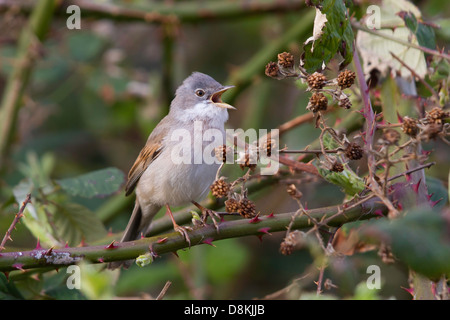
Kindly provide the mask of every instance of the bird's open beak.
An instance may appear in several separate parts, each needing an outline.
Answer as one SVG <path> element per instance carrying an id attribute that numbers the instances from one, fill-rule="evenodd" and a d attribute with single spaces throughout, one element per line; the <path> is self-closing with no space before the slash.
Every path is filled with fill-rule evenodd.
<path id="1" fill-rule="evenodd" d="M 227 86 L 220 88 L 220 89 L 211 95 L 210 101 L 216 105 L 217 106 L 223 108 L 236 110 L 236 108 L 228 104 L 223 102 L 221 99 L 222 94 L 226 91 L 232 88 L 234 88 L 234 86 Z"/>

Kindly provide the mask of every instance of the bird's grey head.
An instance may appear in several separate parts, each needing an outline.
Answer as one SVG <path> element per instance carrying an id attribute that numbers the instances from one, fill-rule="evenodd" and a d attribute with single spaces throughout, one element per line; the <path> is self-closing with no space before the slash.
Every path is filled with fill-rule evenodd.
<path id="1" fill-rule="evenodd" d="M 216 107 L 230 109 L 236 109 L 230 105 L 223 102 L 221 98 L 222 94 L 234 86 L 224 86 L 208 75 L 198 72 L 194 72 L 187 78 L 183 82 L 177 90 L 176 95 L 171 105 L 171 112 L 177 112 L 181 110 L 187 110 L 193 108 L 200 103 L 208 104 L 212 104 Z"/>

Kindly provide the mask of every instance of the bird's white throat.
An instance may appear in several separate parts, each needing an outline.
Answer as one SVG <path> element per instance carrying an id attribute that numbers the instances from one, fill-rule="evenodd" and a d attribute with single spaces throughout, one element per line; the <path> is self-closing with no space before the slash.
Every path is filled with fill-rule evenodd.
<path id="1" fill-rule="evenodd" d="M 188 109 L 184 109 L 177 120 L 184 122 L 190 123 L 197 120 L 204 121 L 206 120 L 211 127 L 216 128 L 223 128 L 224 124 L 228 119 L 228 114 L 227 109 L 216 106 L 215 104 L 209 101 L 204 101 L 196 104 L 194 107 Z"/>

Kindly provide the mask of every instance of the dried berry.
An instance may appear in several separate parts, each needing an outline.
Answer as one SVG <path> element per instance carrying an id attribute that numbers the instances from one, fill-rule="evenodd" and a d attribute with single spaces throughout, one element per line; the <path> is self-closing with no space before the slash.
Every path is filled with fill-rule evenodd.
<path id="1" fill-rule="evenodd" d="M 280 75 L 279 67 L 277 63 L 273 62 L 270 62 L 266 65 L 265 70 L 265 74 L 270 77 L 274 78 L 278 78 Z"/>
<path id="2" fill-rule="evenodd" d="M 266 157 L 270 157 L 272 154 L 273 149 L 276 147 L 276 143 L 274 139 L 266 139 L 262 144 L 260 147 L 260 152 L 266 155 L 268 156 Z"/>
<path id="3" fill-rule="evenodd" d="M 340 163 L 338 162 L 334 162 L 330 170 L 333 172 L 342 172 L 344 170 L 344 166 Z"/>
<path id="4" fill-rule="evenodd" d="M 429 123 L 429 124 L 422 126 L 421 127 L 421 131 L 419 135 L 420 140 L 428 141 L 432 139 L 436 139 L 439 135 L 441 133 L 442 133 L 443 126 L 442 124 L 434 123 Z"/>
<path id="5" fill-rule="evenodd" d="M 378 254 L 381 258 L 384 263 L 389 264 L 395 263 L 395 258 L 391 250 L 391 247 L 388 245 L 384 243 L 382 243 L 379 248 Z"/>
<path id="6" fill-rule="evenodd" d="M 434 107 L 431 111 L 426 113 L 426 118 L 429 123 L 431 123 L 442 124 L 443 120 L 449 117 L 450 117 L 450 112 L 446 112 L 439 107 Z"/>
<path id="7" fill-rule="evenodd" d="M 244 198 L 240 200 L 239 203 L 238 213 L 245 218 L 252 218 L 256 216 L 256 207 L 254 203 L 250 200 L 248 198 Z"/>
<path id="8" fill-rule="evenodd" d="M 225 206 L 226 212 L 231 213 L 240 211 L 239 210 L 239 201 L 233 198 L 229 198 L 226 202 L 225 200 Z"/>
<path id="9" fill-rule="evenodd" d="M 227 147 L 226 145 L 222 145 L 215 148 L 215 157 L 221 162 L 225 163 L 228 160 L 226 159 L 230 160 L 233 159 L 233 151 L 231 147 Z"/>
<path id="10" fill-rule="evenodd" d="M 280 252 L 284 255 L 290 255 L 296 249 L 300 249 L 303 244 L 304 240 L 303 239 L 303 233 L 302 233 L 297 230 L 296 231 L 290 232 L 288 234 L 280 245 Z"/>
<path id="11" fill-rule="evenodd" d="M 221 198 L 225 196 L 229 193 L 230 189 L 230 184 L 225 181 L 224 178 L 220 178 L 219 180 L 214 181 L 210 188 L 212 192 L 213 195 L 217 198 Z"/>
<path id="12" fill-rule="evenodd" d="M 419 131 L 418 125 L 418 121 L 415 119 L 405 116 L 403 119 L 402 127 L 402 131 L 406 134 L 412 137 L 415 137 Z"/>
<path id="13" fill-rule="evenodd" d="M 286 68 L 288 69 L 293 67 L 294 65 L 294 57 L 291 53 L 285 52 L 278 54 L 278 63 L 281 67 Z"/>
<path id="14" fill-rule="evenodd" d="M 351 87 L 354 83 L 356 76 L 356 75 L 353 71 L 347 70 L 341 71 L 337 78 L 337 82 L 341 90 Z"/>
<path id="15" fill-rule="evenodd" d="M 325 85 L 327 80 L 326 76 L 320 73 L 316 72 L 307 77 L 307 82 L 310 88 L 318 90 L 323 88 Z"/>
<path id="16" fill-rule="evenodd" d="M 363 148 L 355 143 L 349 143 L 345 150 L 345 155 L 351 160 L 358 160 L 362 158 L 363 156 Z"/>
<path id="17" fill-rule="evenodd" d="M 315 113 L 319 111 L 324 111 L 327 109 L 328 105 L 328 100 L 324 94 L 320 93 L 315 93 L 310 97 L 307 109 Z"/>
<path id="18" fill-rule="evenodd" d="M 252 153 L 252 156 L 247 152 L 242 154 L 238 160 L 239 165 L 242 170 L 247 167 L 253 171 L 256 167 L 257 166 L 256 162 L 257 162 L 255 157 Z"/>
<path id="19" fill-rule="evenodd" d="M 400 138 L 401 137 L 399 132 L 397 130 L 390 128 L 389 128 L 383 131 L 383 140 L 388 144 L 393 145 L 397 144 Z"/>
<path id="20" fill-rule="evenodd" d="M 341 96 L 339 100 L 338 106 L 345 109 L 350 109 L 352 105 L 352 104 L 349 98 L 345 94 L 341 95 Z"/>
<path id="21" fill-rule="evenodd" d="M 287 193 L 294 198 L 299 199 L 301 198 L 303 194 L 298 190 L 294 184 L 291 184 L 287 186 Z"/>

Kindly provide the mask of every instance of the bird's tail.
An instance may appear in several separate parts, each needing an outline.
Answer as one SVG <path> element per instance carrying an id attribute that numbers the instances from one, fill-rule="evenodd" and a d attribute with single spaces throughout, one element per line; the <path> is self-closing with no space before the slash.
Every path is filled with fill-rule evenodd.
<path id="1" fill-rule="evenodd" d="M 145 212 L 144 214 L 138 201 L 136 200 L 134 208 L 131 216 L 127 226 L 120 241 L 120 242 L 124 242 L 136 240 L 145 235 L 146 232 L 150 225 L 153 218 L 160 209 L 160 206 L 151 206 L 145 208 Z M 128 260 L 126 261 L 122 261 L 112 262 L 108 264 L 108 269 L 115 269 L 120 267 L 129 268 L 133 262 L 133 260 Z"/>

